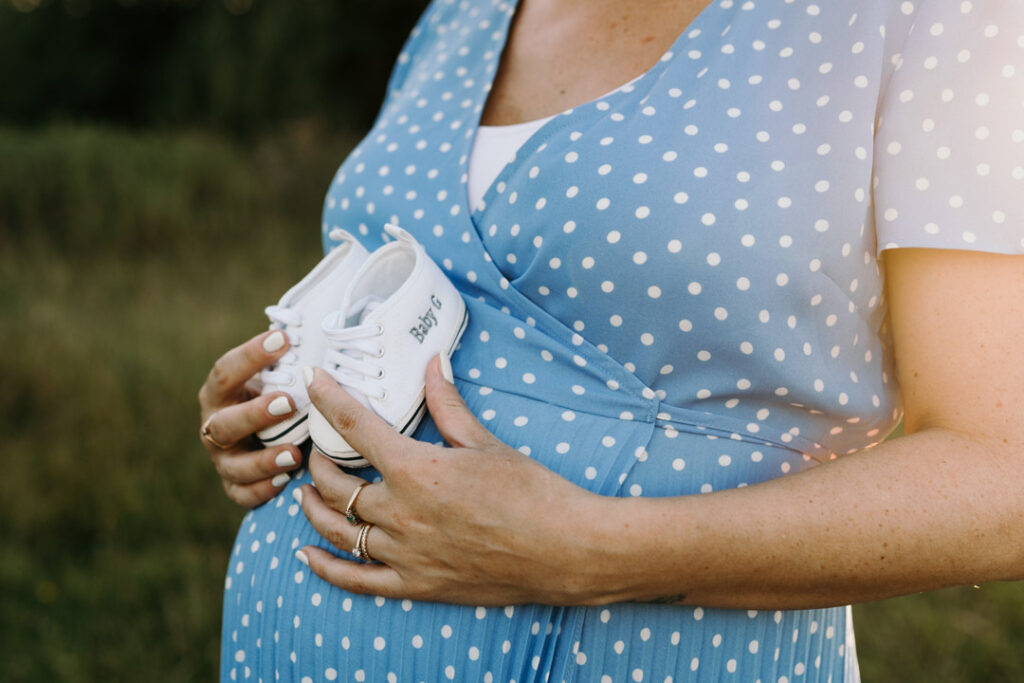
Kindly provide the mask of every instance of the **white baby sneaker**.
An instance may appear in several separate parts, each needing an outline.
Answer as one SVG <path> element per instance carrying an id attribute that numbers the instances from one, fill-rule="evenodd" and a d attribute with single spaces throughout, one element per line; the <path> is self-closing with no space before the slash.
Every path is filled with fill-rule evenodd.
<path id="1" fill-rule="evenodd" d="M 405 230 L 389 224 L 384 229 L 396 239 L 373 252 L 351 282 L 340 309 L 325 318 L 322 325 L 331 347 L 322 366 L 355 398 L 403 434 L 409 434 L 417 427 L 425 412 L 425 372 L 430 359 L 441 353 L 451 356 L 468 322 L 466 305 L 458 292 L 418 242 Z M 309 413 L 309 431 L 315 446 L 335 462 L 346 467 L 366 467 L 369 463 L 359 455 L 315 408 L 311 407 Z"/>
<path id="2" fill-rule="evenodd" d="M 263 383 L 262 394 L 283 390 L 292 397 L 297 409 L 289 418 L 257 433 L 258 438 L 267 446 L 302 443 L 309 435 L 307 419 L 310 403 L 302 377 L 301 367 L 321 364 L 328 349 L 327 340 L 321 331 L 320 322 L 331 312 L 337 310 L 347 286 L 370 254 L 350 233 L 336 228 L 329 236 L 340 243 L 325 256 L 302 280 L 283 295 L 278 304 L 267 307 L 265 311 L 271 322 L 270 328 L 283 330 L 290 343 L 289 351 L 274 365 L 259 374 Z"/>

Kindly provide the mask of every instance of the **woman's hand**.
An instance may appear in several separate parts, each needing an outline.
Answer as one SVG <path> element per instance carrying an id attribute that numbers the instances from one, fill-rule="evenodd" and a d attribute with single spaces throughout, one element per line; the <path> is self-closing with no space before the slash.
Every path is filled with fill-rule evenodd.
<path id="1" fill-rule="evenodd" d="M 503 605 L 526 602 L 557 604 L 603 602 L 607 566 L 590 559 L 606 552 L 596 521 L 609 515 L 601 506 L 615 503 L 578 487 L 496 439 L 467 409 L 454 385 L 444 379 L 436 358 L 427 370 L 427 404 L 432 417 L 451 449 L 405 438 L 353 399 L 324 373 L 317 370 L 308 390 L 314 403 L 353 447 L 381 472 L 383 481 L 364 487 L 355 505 L 359 518 L 372 525 L 366 540 L 367 551 L 380 564 L 365 564 L 339 558 L 312 545 L 296 553 L 320 577 L 348 591 L 386 596 L 479 605 Z M 334 546 L 347 552 L 356 545 L 360 526 L 349 523 L 344 512 L 354 490 L 365 480 L 345 473 L 315 450 L 309 465 L 316 487 L 304 486 L 296 493 L 311 524 Z"/>
<path id="2" fill-rule="evenodd" d="M 198 395 L 200 407 L 200 439 L 208 452 L 229 498 L 240 506 L 253 507 L 274 497 L 289 480 L 288 471 L 297 468 L 302 459 L 299 449 L 292 445 L 263 448 L 253 435 L 291 415 L 295 409 L 292 398 L 281 392 L 261 395 L 258 388 L 249 383 L 255 374 L 273 363 L 288 350 L 287 337 L 280 330 L 264 333 L 229 351 L 216 361 Z"/>

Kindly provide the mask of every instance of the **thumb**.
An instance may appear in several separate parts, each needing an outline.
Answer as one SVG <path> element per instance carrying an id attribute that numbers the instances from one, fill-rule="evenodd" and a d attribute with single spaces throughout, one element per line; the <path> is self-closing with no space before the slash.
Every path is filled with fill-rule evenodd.
<path id="1" fill-rule="evenodd" d="M 428 365 L 426 376 L 426 399 L 428 409 L 438 429 L 448 444 L 454 447 L 475 447 L 482 448 L 495 445 L 498 441 L 476 418 L 469 410 L 451 379 L 451 366 L 446 356 L 438 355 Z"/>

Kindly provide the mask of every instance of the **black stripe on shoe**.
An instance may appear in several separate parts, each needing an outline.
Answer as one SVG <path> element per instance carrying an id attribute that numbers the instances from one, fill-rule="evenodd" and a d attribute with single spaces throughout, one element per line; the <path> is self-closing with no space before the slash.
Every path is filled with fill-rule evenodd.
<path id="1" fill-rule="evenodd" d="M 298 420 L 278 434 L 261 439 L 264 443 L 282 438 L 307 421 L 308 417 L 308 412 Z"/>

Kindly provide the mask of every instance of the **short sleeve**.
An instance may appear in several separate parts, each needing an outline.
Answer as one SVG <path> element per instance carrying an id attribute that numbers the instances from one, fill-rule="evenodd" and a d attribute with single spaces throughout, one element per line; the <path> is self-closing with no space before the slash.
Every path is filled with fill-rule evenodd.
<path id="1" fill-rule="evenodd" d="M 908 11 L 918 11 L 900 54 L 895 57 L 897 66 L 881 99 L 875 140 L 874 199 L 878 252 L 895 247 L 919 247 L 974 250 L 1008 254 L 1024 254 L 1024 0 L 919 0 L 917 9 L 910 1 L 901 4 Z"/>

